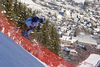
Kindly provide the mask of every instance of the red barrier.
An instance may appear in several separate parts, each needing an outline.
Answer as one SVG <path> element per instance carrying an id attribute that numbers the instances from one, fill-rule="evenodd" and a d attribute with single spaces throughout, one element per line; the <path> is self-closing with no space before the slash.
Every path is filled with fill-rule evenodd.
<path id="1" fill-rule="evenodd" d="M 0 32 L 2 29 L 2 27 L 0 27 Z"/>
<path id="2" fill-rule="evenodd" d="M 7 35 L 9 37 L 18 44 L 26 50 L 32 54 L 39 59 L 47 64 L 48 66 L 53 67 L 73 67 L 73 66 L 58 56 L 52 52 L 47 49 L 42 45 L 33 39 L 33 42 L 29 41 L 29 40 L 22 36 L 21 37 L 21 32 L 20 34 L 21 30 L 15 25 L 14 24 L 14 23 L 8 19 L 2 14 L 0 12 L 0 31 Z"/>

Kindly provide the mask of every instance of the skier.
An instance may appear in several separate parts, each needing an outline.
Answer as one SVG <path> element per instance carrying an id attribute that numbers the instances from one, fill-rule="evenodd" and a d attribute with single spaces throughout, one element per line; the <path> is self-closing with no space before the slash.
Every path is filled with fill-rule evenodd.
<path id="1" fill-rule="evenodd" d="M 28 37 L 30 33 L 33 32 L 38 24 L 41 23 L 45 22 L 47 20 L 43 17 L 44 18 L 40 18 L 36 16 L 35 17 L 31 17 L 26 20 L 26 25 L 30 28 L 26 30 L 28 31 L 25 32 Z"/>

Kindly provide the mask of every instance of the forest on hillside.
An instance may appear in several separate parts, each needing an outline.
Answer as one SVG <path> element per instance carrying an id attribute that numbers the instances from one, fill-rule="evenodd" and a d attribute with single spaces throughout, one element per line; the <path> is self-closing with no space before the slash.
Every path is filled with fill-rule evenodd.
<path id="1" fill-rule="evenodd" d="M 24 4 L 20 2 L 19 2 L 16 0 L 2 0 L 2 3 L 0 4 L 1 6 L 0 7 L 2 8 L 1 11 L 5 11 L 5 13 L 3 13 L 4 15 L 12 21 L 13 21 L 15 25 L 23 31 L 24 31 L 29 28 L 27 26 L 25 23 L 25 20 L 30 17 L 34 16 L 38 16 L 36 15 L 36 11 L 32 11 L 32 9 L 31 8 L 27 8 L 26 4 L 24 2 Z M 35 30 L 34 33 L 31 33 L 30 36 L 35 39 L 39 42 L 43 44 L 43 46 L 44 46 L 51 51 L 57 54 L 58 55 L 60 55 L 61 49 L 60 43 L 59 36 L 58 32 L 55 26 L 55 25 L 49 23 L 49 19 L 47 19 L 47 21 L 42 24 L 38 24 L 38 25 Z"/>

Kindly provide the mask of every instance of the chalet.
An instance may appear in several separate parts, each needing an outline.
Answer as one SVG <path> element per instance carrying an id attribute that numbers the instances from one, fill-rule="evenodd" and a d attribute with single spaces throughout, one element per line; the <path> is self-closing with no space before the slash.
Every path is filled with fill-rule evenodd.
<path id="1" fill-rule="evenodd" d="M 66 10 L 64 13 L 64 17 L 69 18 L 71 18 L 71 15 L 70 11 Z"/>

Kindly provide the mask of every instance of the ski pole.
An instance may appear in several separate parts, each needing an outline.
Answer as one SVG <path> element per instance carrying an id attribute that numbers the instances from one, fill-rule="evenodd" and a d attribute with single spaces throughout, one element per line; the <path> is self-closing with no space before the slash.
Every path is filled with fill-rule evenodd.
<path id="1" fill-rule="evenodd" d="M 25 4 L 25 8 L 26 8 L 29 15 L 31 18 L 31 15 L 26 5 Z"/>

